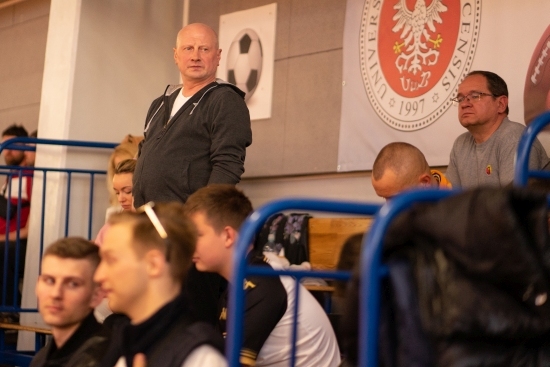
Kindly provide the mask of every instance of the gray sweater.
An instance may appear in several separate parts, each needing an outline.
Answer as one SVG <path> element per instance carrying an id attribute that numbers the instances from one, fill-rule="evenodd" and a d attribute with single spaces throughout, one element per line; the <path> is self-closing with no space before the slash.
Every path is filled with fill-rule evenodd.
<path id="1" fill-rule="evenodd" d="M 147 115 L 144 134 L 145 138 L 141 144 L 133 180 L 134 205 L 138 207 L 149 201 L 176 201 L 185 202 L 188 196 L 200 188 L 212 183 L 237 184 L 244 170 L 246 147 L 252 143 L 252 136 L 249 112 L 244 100 L 244 93 L 234 86 L 219 80 L 208 85 L 191 97 L 179 110 L 168 123 L 169 116 L 174 102 L 182 86 L 168 86 L 164 95 L 153 101 Z"/>
<path id="2" fill-rule="evenodd" d="M 455 189 L 460 187 L 465 189 L 482 186 L 491 186 L 504 187 L 513 181 L 515 158 L 520 137 L 525 129 L 524 125 L 511 121 L 506 117 L 496 131 L 492 134 L 488 140 L 477 145 L 469 132 L 461 134 L 455 141 L 450 156 L 450 162 L 446 174 Z M 535 139 L 529 161 L 529 167 L 533 170 L 541 170 L 548 162 L 548 157 L 543 147 L 539 141 Z"/>

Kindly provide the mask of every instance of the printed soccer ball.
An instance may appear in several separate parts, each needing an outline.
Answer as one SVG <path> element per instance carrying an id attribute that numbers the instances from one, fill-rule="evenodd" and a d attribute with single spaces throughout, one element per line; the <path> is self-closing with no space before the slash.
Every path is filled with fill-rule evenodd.
<path id="1" fill-rule="evenodd" d="M 249 100 L 254 93 L 258 85 L 261 75 L 263 58 L 261 42 L 259 37 L 254 30 L 248 28 L 241 31 L 236 35 L 231 44 L 228 52 L 227 61 L 227 81 L 237 86 L 246 93 L 245 100 Z"/>

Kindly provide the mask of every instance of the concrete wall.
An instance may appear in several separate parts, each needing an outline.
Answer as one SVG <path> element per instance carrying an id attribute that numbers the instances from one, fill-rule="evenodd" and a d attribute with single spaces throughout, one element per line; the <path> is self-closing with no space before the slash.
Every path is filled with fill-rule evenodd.
<path id="1" fill-rule="evenodd" d="M 152 100 L 162 94 L 167 84 L 179 84 L 179 74 L 173 63 L 172 52 L 177 31 L 181 28 L 183 9 L 182 2 L 119 0 L 81 0 L 80 23 L 78 32 L 77 49 L 74 65 L 74 81 L 71 98 L 70 120 L 66 123 L 67 135 L 59 138 L 82 140 L 119 142 L 126 134 L 142 135 L 146 113 Z M 97 169 L 106 169 L 110 151 L 100 155 L 81 150 L 67 155 L 67 167 L 79 167 L 85 162 Z M 103 200 L 96 206 L 93 233 L 97 233 L 103 222 L 107 200 Z M 105 188 L 104 178 L 102 177 L 98 187 Z M 85 194 L 87 188 L 83 187 L 81 192 Z M 81 197 L 80 192 L 75 198 Z"/>
<path id="2" fill-rule="evenodd" d="M 133 0 L 51 0 L 47 42 L 45 56 L 42 48 L 43 78 L 42 89 L 37 90 L 41 102 L 39 112 L 39 136 L 46 138 L 118 142 L 128 133 L 141 134 L 146 112 L 152 99 L 162 94 L 167 83 L 178 83 L 179 78 L 172 59 L 172 50 L 176 34 L 182 23 L 183 3 L 160 0 L 137 1 Z M 37 167 L 106 169 L 110 151 L 99 152 L 86 149 L 38 146 L 36 163 Z M 65 197 L 68 189 L 64 175 L 49 174 L 46 197 L 48 201 L 45 222 L 44 241 L 46 245 L 63 235 Z M 25 282 L 23 288 L 23 304 L 32 307 L 36 301 L 33 291 L 38 267 L 40 206 L 33 204 L 26 262 Z M 72 180 L 70 201 L 71 205 L 68 235 L 88 236 L 87 215 L 89 196 L 89 181 L 83 178 Z M 95 182 L 94 213 L 91 232 L 93 238 L 104 222 L 108 201 L 104 177 L 97 177 Z M 42 194 L 41 175 L 36 173 L 33 189 L 33 201 Z M 40 323 L 40 319 L 24 314 L 26 324 Z"/>
<path id="3" fill-rule="evenodd" d="M 70 133 L 71 138 L 75 139 L 119 142 L 127 134 L 142 135 L 146 113 L 152 100 L 162 94 L 167 84 L 179 84 L 179 74 L 173 62 L 172 55 L 176 34 L 181 27 L 183 14 L 183 2 L 162 0 L 146 1 L 124 0 L 82 0 L 82 7 L 78 40 L 78 49 L 76 61 Z"/>
<path id="4" fill-rule="evenodd" d="M 13 123 L 21 124 L 26 127 L 29 132 L 33 131 L 38 125 L 38 121 L 43 73 L 50 4 L 50 0 L 28 0 L 11 6 L 0 8 L 0 132 Z"/>

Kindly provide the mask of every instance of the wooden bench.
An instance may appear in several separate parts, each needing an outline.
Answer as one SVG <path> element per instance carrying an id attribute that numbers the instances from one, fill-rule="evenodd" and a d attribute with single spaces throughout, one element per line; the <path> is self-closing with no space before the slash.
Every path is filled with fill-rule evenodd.
<path id="1" fill-rule="evenodd" d="M 317 270 L 336 270 L 342 248 L 346 240 L 351 236 L 358 233 L 365 233 L 370 227 L 372 222 L 372 218 L 365 218 L 310 218 L 308 231 L 309 239 L 309 253 L 312 269 Z M 310 291 L 331 292 L 335 291 L 333 286 L 323 286 L 309 285 L 305 287 Z"/>
<path id="2" fill-rule="evenodd" d="M 359 233 L 365 233 L 370 227 L 372 222 L 372 218 L 311 218 L 309 221 L 309 248 L 310 262 L 313 270 L 336 270 L 337 265 L 341 250 L 346 240 L 352 235 Z"/>
<path id="3" fill-rule="evenodd" d="M 51 334 L 51 330 L 46 328 L 42 328 L 33 326 L 29 326 L 12 323 L 0 323 L 0 329 L 5 330 L 9 330 L 26 331 L 33 332 L 41 334 Z"/>
<path id="4" fill-rule="evenodd" d="M 0 325 L 0 364 L 5 365 L 9 365 L 28 366 L 32 359 L 34 353 L 22 352 L 12 349 L 14 347 L 7 347 L 5 339 L 5 331 L 11 330 L 33 332 L 35 333 L 35 351 L 39 350 L 45 343 L 45 339 L 46 335 L 51 335 L 51 331 L 50 329 L 32 326 L 1 322 Z"/>

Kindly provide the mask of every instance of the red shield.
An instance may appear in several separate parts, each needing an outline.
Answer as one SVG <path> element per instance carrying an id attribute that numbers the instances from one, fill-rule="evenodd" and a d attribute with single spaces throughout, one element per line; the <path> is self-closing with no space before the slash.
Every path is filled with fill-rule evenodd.
<path id="1" fill-rule="evenodd" d="M 432 89 L 442 77 L 450 62 L 456 47 L 460 28 L 460 17 L 461 11 L 460 0 L 407 0 L 403 2 L 399 0 L 383 1 L 380 15 L 378 49 L 383 74 L 389 85 L 397 94 L 407 98 L 412 98 L 420 96 Z M 434 1 L 438 6 L 439 12 L 431 6 Z"/>

